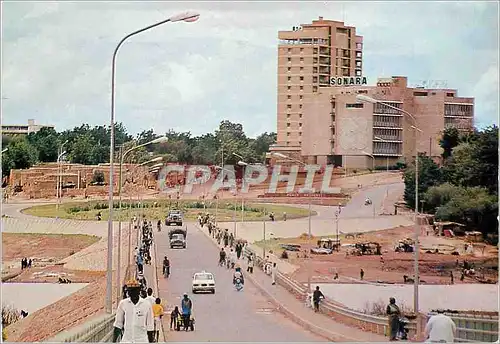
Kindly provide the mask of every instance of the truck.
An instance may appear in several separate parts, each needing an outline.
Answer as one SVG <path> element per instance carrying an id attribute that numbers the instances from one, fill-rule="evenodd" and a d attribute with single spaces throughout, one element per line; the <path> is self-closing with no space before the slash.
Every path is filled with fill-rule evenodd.
<path id="1" fill-rule="evenodd" d="M 171 226 L 172 224 L 178 226 L 182 226 L 183 222 L 183 218 L 182 213 L 180 210 L 170 210 L 165 221 L 165 225 L 167 226 Z"/>
<path id="2" fill-rule="evenodd" d="M 177 228 L 169 231 L 170 248 L 178 247 L 185 248 L 186 248 L 187 245 L 186 240 L 187 234 L 187 230 L 185 230 L 181 228 Z"/>

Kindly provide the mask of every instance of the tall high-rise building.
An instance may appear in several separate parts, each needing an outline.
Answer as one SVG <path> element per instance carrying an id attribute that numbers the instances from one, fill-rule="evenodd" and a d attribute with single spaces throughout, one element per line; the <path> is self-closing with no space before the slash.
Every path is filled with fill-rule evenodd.
<path id="1" fill-rule="evenodd" d="M 315 94 L 321 87 L 329 87 L 331 78 L 347 76 L 362 76 L 362 37 L 356 35 L 355 27 L 346 26 L 343 22 L 324 20 L 323 16 L 309 24 L 303 24 L 297 27 L 293 27 L 291 31 L 279 31 L 278 60 L 277 142 L 277 146 L 286 147 L 289 152 L 297 151 L 300 155 L 302 140 L 302 127 L 305 120 L 303 110 L 307 96 Z"/>

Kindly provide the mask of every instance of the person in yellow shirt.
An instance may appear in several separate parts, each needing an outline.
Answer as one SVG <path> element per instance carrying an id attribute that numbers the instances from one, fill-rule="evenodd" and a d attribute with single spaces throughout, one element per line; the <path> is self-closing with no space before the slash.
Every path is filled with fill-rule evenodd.
<path id="1" fill-rule="evenodd" d="M 164 313 L 164 309 L 162 305 L 161 304 L 161 299 L 156 297 L 155 304 L 152 305 L 154 321 L 155 333 L 155 342 L 158 342 L 159 338 L 159 334 L 161 325 L 161 321 Z"/>

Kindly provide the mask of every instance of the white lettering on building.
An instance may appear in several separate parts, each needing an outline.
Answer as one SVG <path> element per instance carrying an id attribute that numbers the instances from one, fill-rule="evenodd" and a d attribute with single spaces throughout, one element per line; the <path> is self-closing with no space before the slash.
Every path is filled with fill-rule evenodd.
<path id="1" fill-rule="evenodd" d="M 365 77 L 359 76 L 361 77 L 332 77 L 330 80 L 330 85 L 333 86 L 348 86 L 363 85 L 367 85 L 367 78 Z"/>

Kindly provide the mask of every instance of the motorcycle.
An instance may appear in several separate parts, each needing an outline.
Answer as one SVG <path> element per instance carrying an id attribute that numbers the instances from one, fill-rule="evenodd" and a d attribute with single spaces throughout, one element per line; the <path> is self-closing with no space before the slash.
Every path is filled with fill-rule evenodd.
<path id="1" fill-rule="evenodd" d="M 368 199 L 366 200 L 365 201 L 365 205 L 371 205 L 372 203 L 373 202 L 369 199 Z"/>
<path id="2" fill-rule="evenodd" d="M 234 282 L 235 287 L 237 291 L 241 291 L 243 288 L 243 283 L 241 278 L 236 278 Z"/>
<path id="3" fill-rule="evenodd" d="M 410 322 L 408 318 L 404 317 L 401 317 L 399 320 L 399 327 L 398 331 L 397 338 L 401 340 L 408 340 L 408 334 L 409 330 L 408 330 L 407 326 Z"/>

